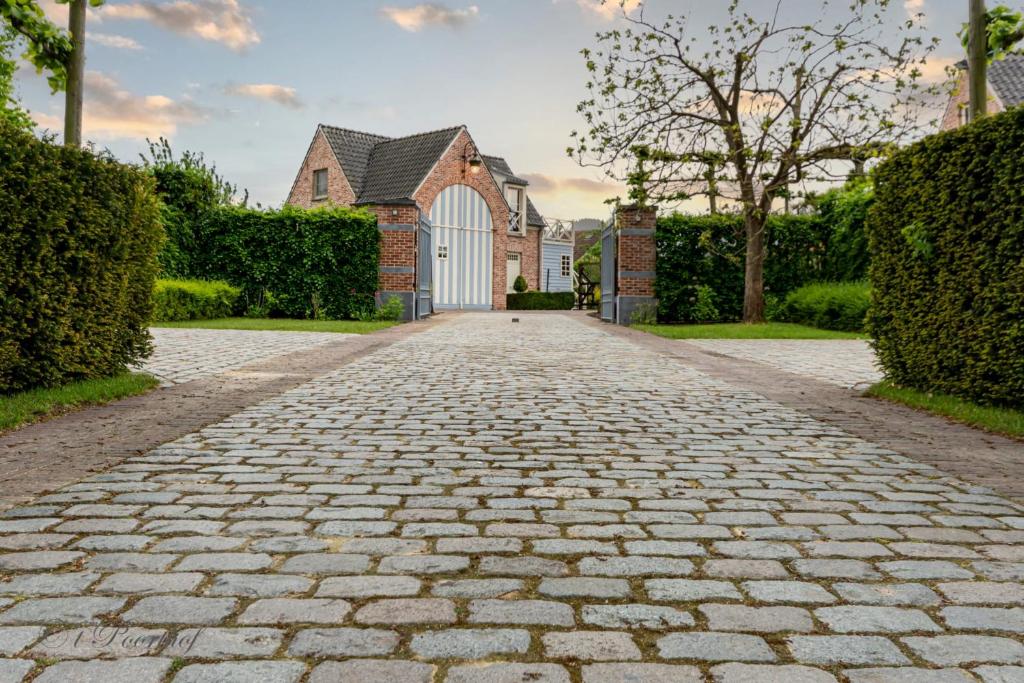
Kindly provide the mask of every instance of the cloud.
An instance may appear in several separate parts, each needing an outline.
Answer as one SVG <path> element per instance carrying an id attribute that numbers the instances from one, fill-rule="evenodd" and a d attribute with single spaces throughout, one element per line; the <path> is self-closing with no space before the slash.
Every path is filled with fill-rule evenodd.
<path id="1" fill-rule="evenodd" d="M 275 84 L 230 84 L 224 88 L 227 94 L 270 101 L 292 109 L 301 109 L 304 105 L 298 97 L 294 88 Z"/>
<path id="2" fill-rule="evenodd" d="M 905 10 L 910 18 L 915 18 L 919 13 L 923 13 L 925 6 L 925 0 L 904 0 L 903 5 Z"/>
<path id="3" fill-rule="evenodd" d="M 179 125 L 199 122 L 207 118 L 207 111 L 190 101 L 176 101 L 161 95 L 139 96 L 126 91 L 112 78 L 99 72 L 89 71 L 85 75 L 85 100 L 83 116 L 83 130 L 86 137 L 96 140 L 131 138 L 139 139 L 163 136 L 170 137 L 176 132 Z M 57 130 L 62 128 L 62 118 L 46 114 L 33 114 L 39 125 Z"/>
<path id="4" fill-rule="evenodd" d="M 621 16 L 624 11 L 627 14 L 638 8 L 641 4 L 641 0 L 575 0 L 580 7 L 593 13 L 605 20 L 609 21 Z"/>
<path id="5" fill-rule="evenodd" d="M 176 0 L 168 3 L 144 2 L 105 5 L 96 13 L 104 19 L 140 20 L 149 22 L 175 33 L 222 44 L 235 51 L 242 51 L 260 42 L 262 38 L 255 29 L 249 16 L 236 0 Z"/>
<path id="6" fill-rule="evenodd" d="M 521 176 L 530 183 L 529 191 L 533 194 L 540 195 L 555 195 L 566 192 L 598 196 L 602 199 L 616 196 L 623 192 L 623 186 L 619 184 L 600 181 L 582 177 L 560 177 L 536 173 L 532 173 Z"/>
<path id="7" fill-rule="evenodd" d="M 397 25 L 404 30 L 411 32 L 416 32 L 427 26 L 441 26 L 451 28 L 460 28 L 477 19 L 479 15 L 479 9 L 475 4 L 464 9 L 452 9 L 438 3 L 422 3 L 417 5 L 405 8 L 391 7 L 384 7 L 379 10 L 381 16 Z"/>
<path id="8" fill-rule="evenodd" d="M 119 35 L 90 32 L 88 32 L 88 41 L 109 47 L 120 49 L 135 50 L 143 50 L 142 45 L 131 38 Z"/>

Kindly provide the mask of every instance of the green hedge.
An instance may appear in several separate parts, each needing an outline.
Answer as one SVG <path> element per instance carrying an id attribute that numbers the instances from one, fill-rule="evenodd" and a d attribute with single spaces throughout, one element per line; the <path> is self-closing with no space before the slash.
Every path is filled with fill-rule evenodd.
<path id="1" fill-rule="evenodd" d="M 781 308 L 781 319 L 790 322 L 803 324 L 819 328 L 843 331 L 858 332 L 863 330 L 870 302 L 870 286 L 866 281 L 841 283 L 817 283 L 798 288 L 788 294 Z"/>
<path id="2" fill-rule="evenodd" d="M 6 393 L 116 374 L 151 351 L 147 327 L 152 311 L 152 296 L 157 267 L 156 255 L 163 238 L 152 181 L 144 172 L 89 151 L 53 145 L 0 123 L 0 354 L 0 392 Z"/>
<path id="3" fill-rule="evenodd" d="M 897 385 L 952 395 L 982 403 L 1024 408 L 1024 163 L 1024 108 L 1017 108 L 952 131 L 934 135 L 898 153 L 876 170 L 876 199 L 868 221 L 873 298 L 868 320 L 878 354 L 888 377 Z"/>
<path id="4" fill-rule="evenodd" d="M 817 211 L 821 222 L 828 229 L 828 242 L 822 265 L 821 280 L 831 282 L 849 282 L 863 280 L 867 277 L 870 260 L 866 227 L 867 216 L 874 201 L 874 188 L 871 181 L 865 178 L 848 182 L 844 187 L 836 188 L 810 200 L 810 205 Z"/>
<path id="5" fill-rule="evenodd" d="M 506 307 L 509 310 L 571 310 L 575 303 L 575 294 L 571 292 L 526 292 L 507 294 Z"/>
<path id="6" fill-rule="evenodd" d="M 733 215 L 693 216 L 674 214 L 659 218 L 657 226 L 657 269 L 655 287 L 659 302 L 658 318 L 663 322 L 726 322 L 739 320 L 742 316 L 744 280 L 744 247 L 742 217 Z M 780 215 L 770 217 L 767 226 L 768 255 L 765 266 L 765 292 L 769 299 L 781 300 L 788 292 L 810 282 L 821 279 L 822 259 L 827 242 L 828 228 L 815 216 Z M 712 319 L 707 316 L 713 310 L 718 317 Z"/>
<path id="7" fill-rule="evenodd" d="M 157 280 L 154 292 L 153 321 L 178 321 L 212 319 L 228 317 L 236 312 L 236 305 L 241 293 L 240 289 L 219 281 L 185 280 Z"/>
<path id="8" fill-rule="evenodd" d="M 203 278 L 226 281 L 241 288 L 245 305 L 260 308 L 262 313 L 289 317 L 335 319 L 352 318 L 372 312 L 375 306 L 374 296 L 378 286 L 379 234 L 375 216 L 364 210 L 344 208 L 260 210 L 236 207 L 224 207 L 208 211 L 200 227 L 196 242 L 202 247 L 193 257 L 194 268 Z"/>

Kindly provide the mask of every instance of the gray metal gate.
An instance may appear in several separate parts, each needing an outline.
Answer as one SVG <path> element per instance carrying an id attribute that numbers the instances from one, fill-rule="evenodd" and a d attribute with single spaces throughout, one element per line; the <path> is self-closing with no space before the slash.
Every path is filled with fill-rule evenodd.
<path id="1" fill-rule="evenodd" d="M 601 285 L 600 300 L 601 320 L 609 322 L 617 322 L 617 234 L 615 217 L 603 228 L 601 236 L 602 243 L 601 252 Z"/>
<path id="2" fill-rule="evenodd" d="M 429 316 L 432 312 L 433 247 L 432 238 L 432 231 L 430 222 L 421 217 L 418 225 L 417 242 L 418 246 L 416 294 L 416 318 L 421 319 Z"/>

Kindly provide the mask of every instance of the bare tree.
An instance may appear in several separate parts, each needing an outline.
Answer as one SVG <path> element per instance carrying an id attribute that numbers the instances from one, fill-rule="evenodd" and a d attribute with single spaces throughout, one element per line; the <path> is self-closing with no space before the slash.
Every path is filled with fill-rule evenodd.
<path id="1" fill-rule="evenodd" d="M 687 18 L 672 16 L 657 22 L 646 19 L 647 7 L 626 14 L 627 27 L 597 34 L 598 47 L 582 51 L 591 74 L 588 97 L 577 106 L 588 128 L 574 133 L 570 154 L 582 165 L 602 166 L 610 176 L 628 183 L 631 201 L 664 204 L 702 195 L 742 210 L 746 247 L 743 321 L 760 323 L 764 318 L 765 223 L 775 198 L 788 196 L 790 185 L 846 176 L 850 168 L 836 160 L 852 161 L 858 167 L 887 148 L 918 133 L 923 127 L 922 108 L 937 89 L 923 86 L 921 68 L 938 40 L 925 38 L 920 16 L 908 19 L 891 11 L 890 0 L 823 0 L 815 17 L 786 21 L 781 0 L 764 16 L 756 17 L 741 9 L 741 0 L 730 1 L 725 23 L 692 32 Z"/>

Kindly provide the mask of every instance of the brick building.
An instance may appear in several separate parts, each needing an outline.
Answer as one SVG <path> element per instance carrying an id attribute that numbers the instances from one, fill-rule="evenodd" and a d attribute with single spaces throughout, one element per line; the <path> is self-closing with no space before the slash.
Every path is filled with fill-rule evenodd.
<path id="1" fill-rule="evenodd" d="M 329 126 L 318 126 L 286 203 L 307 208 L 330 204 L 365 207 L 377 215 L 381 234 L 380 288 L 382 297 L 399 296 L 405 305 L 407 318 L 421 317 L 435 310 L 456 309 L 501 310 L 517 275 L 522 274 L 533 291 L 540 288 L 541 249 L 544 221 L 527 194 L 528 181 L 516 176 L 503 158 L 481 154 L 465 126 L 394 138 Z"/>
<path id="2" fill-rule="evenodd" d="M 1011 54 L 1000 60 L 994 61 L 988 68 L 988 112 L 992 114 L 1001 112 L 1011 107 L 1024 104 L 1024 54 Z M 967 61 L 957 63 L 957 84 L 947 106 L 941 125 L 942 131 L 956 128 L 967 123 L 969 114 L 969 103 L 968 68 Z"/>

